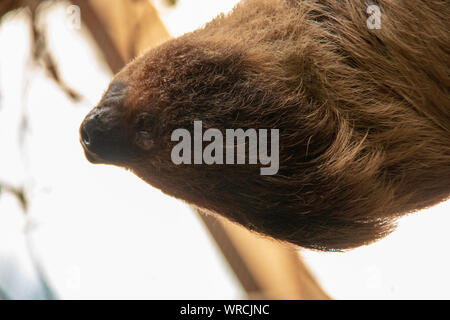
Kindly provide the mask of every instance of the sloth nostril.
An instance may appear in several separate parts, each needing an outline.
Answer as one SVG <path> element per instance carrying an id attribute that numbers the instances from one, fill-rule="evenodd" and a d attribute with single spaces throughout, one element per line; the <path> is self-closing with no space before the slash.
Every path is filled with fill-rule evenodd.
<path id="1" fill-rule="evenodd" d="M 83 144 L 87 147 L 91 144 L 91 139 L 89 134 L 85 126 L 85 125 L 82 126 L 81 135 L 81 139 Z"/>

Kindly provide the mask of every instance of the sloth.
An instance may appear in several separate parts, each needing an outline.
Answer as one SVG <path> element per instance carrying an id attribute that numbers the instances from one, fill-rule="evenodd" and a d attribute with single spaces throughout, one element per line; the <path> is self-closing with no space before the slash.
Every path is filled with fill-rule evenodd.
<path id="1" fill-rule="evenodd" d="M 230 13 L 220 15 L 199 29 L 168 41 L 148 51 L 125 66 L 113 79 L 98 105 L 87 115 L 80 127 L 80 139 L 87 159 L 93 163 L 110 164 L 126 168 L 154 187 L 207 213 L 220 215 L 257 233 L 304 248 L 327 251 L 339 251 L 366 245 L 386 236 L 395 229 L 398 218 L 448 199 L 450 195 L 450 34 L 448 22 L 450 3 L 445 0 L 380 0 L 373 2 L 358 0 L 242 0 Z M 173 139 L 172 132 L 181 128 L 194 135 L 194 121 L 201 121 L 204 130 L 214 129 L 224 135 L 227 129 L 278 129 L 279 168 L 274 175 L 260 175 L 261 163 L 216 163 L 174 162 L 171 155 L 178 142 Z"/>

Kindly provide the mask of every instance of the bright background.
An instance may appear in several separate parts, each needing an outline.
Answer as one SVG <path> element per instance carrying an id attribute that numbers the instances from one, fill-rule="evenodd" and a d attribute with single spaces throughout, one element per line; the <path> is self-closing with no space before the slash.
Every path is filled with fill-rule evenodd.
<path id="1" fill-rule="evenodd" d="M 37 278 L 27 256 L 25 230 L 29 230 L 32 245 L 58 297 L 66 299 L 93 298 L 182 299 L 237 299 L 246 297 L 244 292 L 201 222 L 188 206 L 163 194 L 120 168 L 87 163 L 78 140 L 78 128 L 84 116 L 99 100 L 111 77 L 86 29 L 74 30 L 67 23 L 67 3 L 61 3 L 49 10 L 46 16 L 49 33 L 49 45 L 55 56 L 65 81 L 84 96 L 84 100 L 75 104 L 38 68 L 31 63 L 29 31 L 23 14 L 9 15 L 0 26 L 0 181 L 16 186 L 25 185 L 30 206 L 25 217 L 15 197 L 4 192 L 0 195 L 0 288 L 6 288 L 11 298 L 28 298 L 39 297 Z M 449 242 L 450 206 L 448 202 L 402 220 L 396 233 L 375 244 L 345 253 L 320 253 L 303 250 L 301 254 L 326 291 L 334 298 L 449 298 L 450 275 Z M 180 0 L 175 9 L 164 6 L 160 0 L 153 0 L 170 34 L 177 36 L 201 26 L 219 13 L 229 11 L 238 0 Z M 20 129 L 24 124 L 27 128 L 24 135 Z"/>

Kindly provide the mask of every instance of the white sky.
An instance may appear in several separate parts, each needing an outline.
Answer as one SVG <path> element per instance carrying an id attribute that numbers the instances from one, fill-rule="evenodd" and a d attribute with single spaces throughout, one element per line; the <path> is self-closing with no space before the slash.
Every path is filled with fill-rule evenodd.
<path id="1" fill-rule="evenodd" d="M 13 281 L 18 289 L 17 296 L 28 297 L 33 295 L 26 285 L 35 281 L 25 253 L 23 230 L 26 225 L 36 226 L 32 234 L 35 246 L 54 286 L 61 298 L 174 298 L 231 299 L 244 297 L 242 289 L 199 220 L 185 204 L 164 195 L 122 169 L 87 163 L 78 141 L 78 127 L 83 118 L 99 99 L 111 77 L 98 55 L 88 44 L 90 40 L 85 30 L 75 31 L 68 28 L 65 17 L 65 5 L 60 5 L 49 13 L 50 45 L 57 58 L 64 77 L 70 85 L 85 96 L 86 100 L 76 106 L 38 69 L 32 68 L 28 60 L 29 47 L 27 30 L 21 17 L 8 18 L 0 28 L 0 180 L 19 185 L 25 183 L 30 197 L 30 218 L 25 220 L 14 197 L 4 194 L 0 197 L 0 285 L 10 286 Z M 334 298 L 448 298 L 450 260 L 447 246 L 449 242 L 450 206 L 449 202 L 403 219 L 398 230 L 391 236 L 373 245 L 344 253 L 320 253 L 305 251 L 301 253 L 327 292 Z M 237 1 L 181 0 L 175 9 L 165 8 L 158 0 L 154 1 L 171 34 L 176 36 L 200 26 L 220 12 L 231 9 Z M 17 143 L 21 113 L 24 107 L 28 115 L 29 128 L 22 151 Z M 20 278 L 5 278 L 6 261 L 13 265 Z M 28 156 L 25 163 L 21 151 Z M 27 87 L 28 95 L 22 96 Z"/>

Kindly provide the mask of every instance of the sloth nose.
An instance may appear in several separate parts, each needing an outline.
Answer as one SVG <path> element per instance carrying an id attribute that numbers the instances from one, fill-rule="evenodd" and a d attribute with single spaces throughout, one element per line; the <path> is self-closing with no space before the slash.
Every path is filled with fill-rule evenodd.
<path id="1" fill-rule="evenodd" d="M 87 115 L 82 124 L 80 128 L 80 137 L 82 146 L 86 149 L 91 152 L 97 153 L 104 144 L 106 137 L 107 126 L 105 120 L 107 117 L 107 113 L 111 111 L 109 108 L 96 107 Z"/>
<path id="2" fill-rule="evenodd" d="M 124 96 L 126 87 L 123 83 L 117 81 L 113 81 L 97 107 L 90 111 L 83 121 L 80 127 L 80 141 L 89 160 L 93 162 L 102 162 L 117 157 L 117 151 L 121 142 L 120 126 L 121 114 L 123 107 Z"/>

